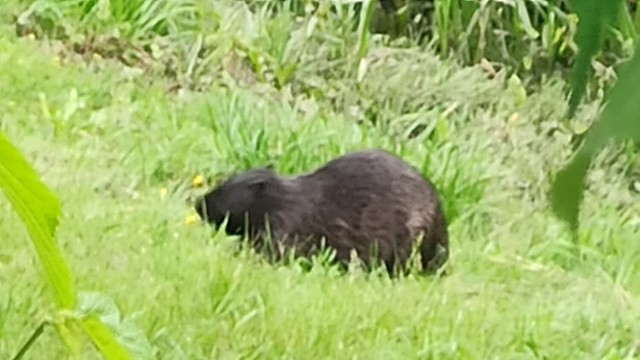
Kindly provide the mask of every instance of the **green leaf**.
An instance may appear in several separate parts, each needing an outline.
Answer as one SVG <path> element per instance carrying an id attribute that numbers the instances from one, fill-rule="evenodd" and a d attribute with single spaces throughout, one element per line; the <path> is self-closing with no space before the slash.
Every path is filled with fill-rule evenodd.
<path id="1" fill-rule="evenodd" d="M 79 319 L 73 311 L 66 310 L 62 310 L 57 313 L 53 322 L 57 333 L 62 341 L 67 347 L 68 350 L 77 358 L 79 358 L 81 353 L 84 338 L 82 337 L 84 331 L 80 325 Z"/>
<path id="2" fill-rule="evenodd" d="M 618 80 L 608 94 L 608 102 L 605 107 L 598 122 L 589 130 L 585 138 L 585 142 L 571 162 L 567 167 L 558 173 L 552 185 L 551 192 L 551 199 L 554 212 L 561 218 L 568 222 L 574 231 L 579 225 L 578 220 L 578 210 L 582 199 L 583 183 L 587 169 L 594 154 L 612 139 L 620 141 L 633 140 L 640 143 L 640 102 L 636 100 L 640 95 L 638 85 L 640 81 L 640 48 L 635 51 L 631 60 L 621 67 Z"/>
<path id="3" fill-rule="evenodd" d="M 579 206 L 582 201 L 583 195 L 584 178 L 590 163 L 590 158 L 583 153 L 579 153 L 568 166 L 557 174 L 551 189 L 551 197 L 552 207 L 557 216 L 566 221 L 569 225 L 574 232 L 578 226 L 578 218 Z"/>
<path id="4" fill-rule="evenodd" d="M 122 320 L 120 311 L 114 301 L 107 295 L 96 292 L 84 292 L 79 294 L 78 299 L 78 310 L 83 317 L 87 316 L 95 320 L 89 320 L 89 326 L 84 328 L 93 331 L 99 331 L 95 334 L 89 336 L 102 342 L 93 342 L 103 350 L 108 351 L 114 356 L 127 351 L 136 355 L 136 359 L 149 359 L 153 358 L 152 349 L 143 332 L 129 319 Z M 106 327 L 97 329 L 97 325 L 91 322 L 98 319 Z M 106 331 L 110 334 L 115 334 L 115 338 L 111 335 L 107 336 Z"/>
<path id="5" fill-rule="evenodd" d="M 0 187 L 25 226 L 45 271 L 48 281 L 53 289 L 55 302 L 59 308 L 68 309 L 74 308 L 76 303 L 70 271 L 57 247 L 54 237 L 60 212 L 60 205 L 57 198 L 39 178 L 36 173 L 23 157 L 19 150 L 14 147 L 4 133 L 0 132 Z"/>
<path id="6" fill-rule="evenodd" d="M 82 320 L 81 324 L 87 334 L 106 359 L 132 359 L 129 353 L 125 348 L 120 345 L 108 327 L 102 323 L 94 316 L 90 316 Z"/>
<path id="7" fill-rule="evenodd" d="M 572 93 L 569 102 L 569 116 L 573 116 L 578 105 L 585 92 L 590 72 L 590 66 L 591 60 L 601 48 L 604 38 L 604 32 L 607 25 L 613 24 L 616 20 L 622 4 L 623 0 L 572 0 L 571 4 L 579 18 L 578 26 L 576 36 L 576 43 L 579 49 L 571 74 Z"/>
<path id="8" fill-rule="evenodd" d="M 11 143 L 4 133 L 0 132 L 0 188 L 5 194 L 14 209 L 26 227 L 39 258 L 45 269 L 46 276 L 54 291 L 54 299 L 60 311 L 54 324 L 62 339 L 73 353 L 79 354 L 81 346 L 81 331 L 84 330 L 103 355 L 109 359 L 130 359 L 129 353 L 116 340 L 110 330 L 92 315 L 80 320 L 72 311 L 77 305 L 70 272 L 61 254 L 57 248 L 54 237 L 60 213 L 60 203 L 54 194 L 48 189 L 22 155 Z M 23 355 L 31 344 L 18 354 Z M 116 316 L 119 324 L 119 314 L 116 309 Z M 86 301 L 81 306 L 86 306 Z"/>

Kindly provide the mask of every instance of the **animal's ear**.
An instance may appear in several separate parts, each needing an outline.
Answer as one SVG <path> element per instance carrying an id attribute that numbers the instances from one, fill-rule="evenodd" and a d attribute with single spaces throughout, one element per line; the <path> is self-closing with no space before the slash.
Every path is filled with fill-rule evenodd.
<path id="1" fill-rule="evenodd" d="M 258 192 L 263 191 L 267 184 L 268 180 L 267 178 L 255 178 L 250 181 L 249 185 L 252 190 L 256 192 Z"/>

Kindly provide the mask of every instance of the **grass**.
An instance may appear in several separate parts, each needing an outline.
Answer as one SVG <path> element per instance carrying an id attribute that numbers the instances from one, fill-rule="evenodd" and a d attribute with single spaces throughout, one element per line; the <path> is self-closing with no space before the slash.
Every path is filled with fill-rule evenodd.
<path id="1" fill-rule="evenodd" d="M 535 91 L 526 91 L 523 81 L 502 71 L 492 77 L 480 66 L 461 66 L 453 59 L 441 59 L 429 49 L 388 47 L 372 37 L 365 76 L 357 82 L 357 36 L 320 18 L 321 36 L 291 41 L 275 36 L 289 30 L 287 14 L 270 22 L 221 1 L 218 8 L 255 22 L 241 30 L 233 20 L 210 34 L 225 49 L 187 67 L 188 57 L 174 59 L 178 75 L 153 67 L 167 59 L 161 57 L 147 66 L 125 65 L 106 56 L 78 55 L 69 50 L 68 43 L 14 36 L 6 22 L 0 30 L 0 127 L 23 152 L 62 201 L 64 214 L 58 232 L 58 242 L 81 289 L 101 291 L 113 297 L 125 315 L 143 331 L 158 359 L 314 358 L 329 359 L 484 359 L 489 358 L 634 359 L 640 351 L 640 293 L 639 194 L 631 185 L 637 181 L 637 150 L 610 147 L 594 162 L 581 215 L 583 226 L 575 243 L 562 223 L 552 216 L 546 196 L 553 173 L 569 159 L 572 142 L 600 110 L 595 102 L 582 105 L 575 120 L 565 120 L 564 79 L 557 77 L 541 83 Z M 269 163 L 284 174 L 308 171 L 343 152 L 374 146 L 396 152 L 431 178 L 441 192 L 450 225 L 452 252 L 448 277 L 409 277 L 396 280 L 356 271 L 340 277 L 332 267 L 318 262 L 308 273 L 299 266 L 270 265 L 251 253 L 233 253 L 233 240 L 201 224 L 188 225 L 184 220 L 192 213 L 187 200 L 204 190 L 191 188 L 191 178 L 203 173 L 209 185 L 227 173 Z M 10 357 L 53 306 L 20 223 L 3 200 L 0 211 L 0 358 Z M 66 352 L 53 331 L 45 331 L 26 358 L 65 358 Z M 194 44 L 174 36 L 166 47 L 193 49 Z M 242 48 L 250 55 L 246 61 L 229 58 L 227 50 Z M 252 40 L 251 30 L 266 35 L 272 42 Z M 227 34 L 238 34 L 234 44 L 222 40 Z M 164 38 L 149 36 L 149 43 L 161 44 Z M 96 358 L 89 349 L 81 358 Z M 242 61 L 254 62 L 247 71 Z"/>

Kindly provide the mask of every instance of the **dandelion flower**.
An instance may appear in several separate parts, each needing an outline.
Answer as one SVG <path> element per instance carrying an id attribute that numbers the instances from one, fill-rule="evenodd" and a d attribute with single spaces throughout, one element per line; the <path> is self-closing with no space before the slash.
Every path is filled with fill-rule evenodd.
<path id="1" fill-rule="evenodd" d="M 198 221 L 198 217 L 194 214 L 190 214 L 186 216 L 185 223 L 188 225 L 192 225 L 197 223 Z"/>
<path id="2" fill-rule="evenodd" d="M 203 186 L 204 182 L 204 177 L 201 175 L 196 175 L 192 181 L 192 186 L 196 188 Z"/>

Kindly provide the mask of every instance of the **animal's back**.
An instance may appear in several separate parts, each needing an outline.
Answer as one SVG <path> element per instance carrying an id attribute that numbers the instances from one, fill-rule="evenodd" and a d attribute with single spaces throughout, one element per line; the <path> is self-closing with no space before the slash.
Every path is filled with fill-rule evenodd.
<path id="1" fill-rule="evenodd" d="M 423 268 L 435 256 L 437 243 L 448 250 L 448 236 L 444 219 L 438 197 L 432 184 L 422 177 L 415 169 L 393 154 L 380 150 L 368 150 L 350 153 L 330 161 L 316 171 L 301 177 L 315 189 L 319 196 L 313 198 L 315 211 L 311 215 L 314 219 L 307 219 L 306 224 L 315 224 L 307 233 L 325 236 L 328 244 L 336 250 L 338 259 L 349 259 L 351 249 L 355 249 L 362 260 L 368 263 L 372 243 L 376 246 L 377 254 L 389 268 L 396 262 L 405 263 L 411 253 L 413 241 L 424 231 L 424 237 L 420 250 L 423 260 Z"/>

